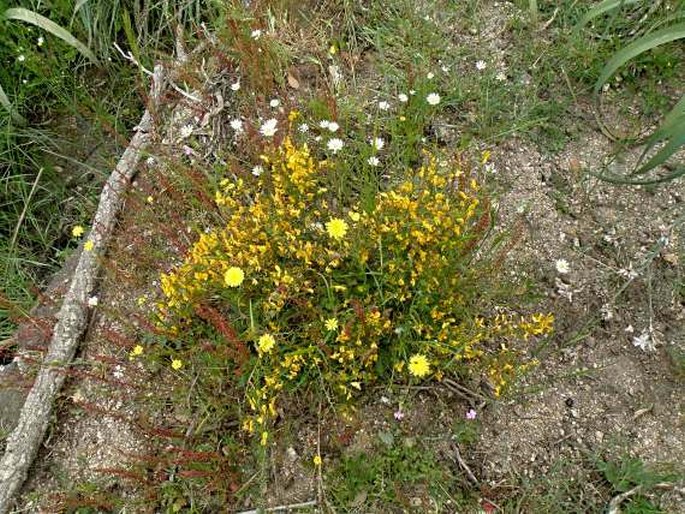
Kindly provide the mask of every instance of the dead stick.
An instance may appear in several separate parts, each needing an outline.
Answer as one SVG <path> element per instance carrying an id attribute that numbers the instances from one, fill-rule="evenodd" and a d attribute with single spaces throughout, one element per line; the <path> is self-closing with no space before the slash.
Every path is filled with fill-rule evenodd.
<path id="1" fill-rule="evenodd" d="M 277 506 L 275 507 L 258 510 L 254 510 L 244 511 L 237 514 L 258 514 L 261 512 L 274 512 L 285 511 L 293 509 L 297 509 L 309 507 L 318 505 L 316 500 L 312 500 L 310 501 L 293 504 Z"/>
<path id="2" fill-rule="evenodd" d="M 478 479 L 477 479 L 464 460 L 461 455 L 457 443 L 451 445 L 452 447 L 457 461 L 461 467 L 465 472 L 469 480 L 476 485 L 480 484 L 479 483 Z"/>

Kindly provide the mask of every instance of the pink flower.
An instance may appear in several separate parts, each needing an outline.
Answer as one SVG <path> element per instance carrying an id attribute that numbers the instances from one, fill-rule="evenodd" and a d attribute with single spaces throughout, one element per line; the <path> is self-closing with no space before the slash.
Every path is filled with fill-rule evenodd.
<path id="1" fill-rule="evenodd" d="M 474 409 L 470 409 L 466 414 L 466 419 L 470 420 L 474 420 L 476 418 L 477 414 L 477 413 Z"/>
<path id="2" fill-rule="evenodd" d="M 401 421 L 404 417 L 405 415 L 401 408 L 400 408 L 395 412 L 394 413 L 394 417 L 397 421 Z"/>

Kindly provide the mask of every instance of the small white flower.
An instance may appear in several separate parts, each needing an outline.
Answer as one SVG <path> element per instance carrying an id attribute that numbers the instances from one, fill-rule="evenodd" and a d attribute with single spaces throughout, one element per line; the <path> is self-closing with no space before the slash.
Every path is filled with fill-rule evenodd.
<path id="1" fill-rule="evenodd" d="M 627 333 L 632 333 L 634 332 L 634 328 L 633 328 L 632 324 L 630 324 L 623 330 Z"/>
<path id="2" fill-rule="evenodd" d="M 333 138 L 329 140 L 327 144 L 327 148 L 335 154 L 343 148 L 344 144 L 344 143 L 341 139 L 337 138 Z"/>
<path id="3" fill-rule="evenodd" d="M 319 122 L 319 127 L 323 129 L 328 129 L 328 126 L 329 128 L 331 122 L 327 120 L 323 120 Z"/>
<path id="4" fill-rule="evenodd" d="M 322 138 L 321 136 L 317 136 L 313 139 L 317 142 L 319 142 L 323 139 Z"/>
<path id="5" fill-rule="evenodd" d="M 262 34 L 262 30 L 258 29 L 256 29 L 252 31 L 251 34 L 252 39 L 256 40 L 260 38 Z"/>
<path id="6" fill-rule="evenodd" d="M 244 131 L 243 127 L 243 123 L 242 120 L 236 118 L 230 121 L 230 127 L 238 134 L 242 133 Z"/>
<path id="7" fill-rule="evenodd" d="M 446 65 L 442 65 L 441 68 L 441 69 L 443 72 L 444 73 L 449 73 L 450 67 Z"/>
<path id="8" fill-rule="evenodd" d="M 118 380 L 122 379 L 124 375 L 122 367 L 120 365 L 116 365 L 113 372 L 113 377 Z"/>
<path id="9" fill-rule="evenodd" d="M 335 122 L 330 122 L 328 125 L 328 129 L 331 133 L 335 133 L 339 128 L 339 124 Z"/>
<path id="10" fill-rule="evenodd" d="M 154 157 L 151 156 L 146 159 L 146 163 L 149 167 L 150 166 L 154 165 L 155 161 Z"/>
<path id="11" fill-rule="evenodd" d="M 406 94 L 402 93 L 398 95 L 398 99 L 401 103 L 405 103 L 408 102 L 408 97 Z"/>
<path id="12" fill-rule="evenodd" d="M 42 47 L 44 43 L 44 39 L 43 36 L 40 36 L 37 40 L 37 46 Z"/>
<path id="13" fill-rule="evenodd" d="M 26 58 L 24 58 L 26 57 L 22 54 L 18 56 L 17 59 L 18 62 L 24 62 Z"/>
<path id="14" fill-rule="evenodd" d="M 649 331 L 645 328 L 639 336 L 633 338 L 633 342 L 634 346 L 638 347 L 643 351 L 653 351 L 656 349 L 654 340 L 652 338 Z"/>
<path id="15" fill-rule="evenodd" d="M 614 314 L 609 304 L 603 304 L 601 308 L 600 309 L 601 316 L 604 321 L 609 321 L 613 319 L 614 318 Z"/>
<path id="16" fill-rule="evenodd" d="M 556 268 L 557 272 L 561 274 L 565 274 L 569 273 L 570 269 L 569 262 L 564 259 L 558 259 L 555 263 Z"/>
<path id="17" fill-rule="evenodd" d="M 230 85 L 230 89 L 233 91 L 237 91 L 240 90 L 241 86 L 240 80 L 239 78 L 236 82 Z"/>
<path id="18" fill-rule="evenodd" d="M 638 277 L 639 275 L 633 268 L 633 267 L 632 263 L 629 263 L 628 267 L 619 269 L 617 273 L 621 276 L 627 279 L 632 280 Z"/>
<path id="19" fill-rule="evenodd" d="M 482 71 L 486 69 L 487 65 L 487 63 L 483 60 L 478 60 L 475 64 L 475 66 L 478 71 Z"/>
<path id="20" fill-rule="evenodd" d="M 264 171 L 264 169 L 261 165 L 257 165 L 253 167 L 252 171 L 252 175 L 256 176 L 254 177 L 259 177 Z"/>
<path id="21" fill-rule="evenodd" d="M 370 166 L 375 167 L 377 167 L 380 163 L 380 162 L 379 158 L 375 156 L 372 156 L 368 158 L 367 162 Z"/>
<path id="22" fill-rule="evenodd" d="M 371 141 L 371 144 L 375 150 L 380 150 L 384 147 L 385 143 L 383 139 L 379 137 L 375 138 Z"/>
<path id="23" fill-rule="evenodd" d="M 416 91 L 412 89 L 412 90 L 409 91 L 409 93 L 412 97 L 413 96 L 416 94 Z"/>
<path id="24" fill-rule="evenodd" d="M 385 111 L 389 110 L 390 106 L 390 104 L 386 101 L 380 101 L 378 104 L 379 109 Z"/>
<path id="25" fill-rule="evenodd" d="M 274 136 L 277 131 L 277 121 L 275 118 L 271 118 L 263 123 L 259 130 L 261 134 L 265 137 L 270 137 Z"/>
<path id="26" fill-rule="evenodd" d="M 487 173 L 492 174 L 496 174 L 497 172 L 497 170 L 494 164 L 490 163 L 487 163 L 484 168 L 486 172 Z"/>
<path id="27" fill-rule="evenodd" d="M 194 129 L 192 125 L 191 124 L 187 124 L 187 125 L 182 126 L 180 130 L 180 136 L 183 140 L 184 139 L 192 135 Z"/>
<path id="28" fill-rule="evenodd" d="M 431 93 L 427 95 L 426 100 L 429 104 L 434 106 L 439 104 L 441 100 L 441 98 L 439 94 L 435 93 Z"/>
<path id="29" fill-rule="evenodd" d="M 309 125 L 305 123 L 301 123 L 298 128 L 299 132 L 303 133 L 307 133 L 309 130 Z"/>
<path id="30" fill-rule="evenodd" d="M 432 80 L 434 77 L 434 73 L 430 72 L 427 75 L 427 79 L 430 80 Z"/>
<path id="31" fill-rule="evenodd" d="M 87 302 L 89 307 L 95 307 L 97 306 L 99 301 L 97 296 L 92 296 L 88 298 L 88 302 Z"/>
<path id="32" fill-rule="evenodd" d="M 275 108 L 279 106 L 280 104 L 280 100 L 278 99 L 272 99 L 270 102 L 270 107 Z"/>
<path id="33" fill-rule="evenodd" d="M 507 74 L 501 71 L 496 74 L 495 79 L 500 82 L 505 82 L 507 79 Z"/>

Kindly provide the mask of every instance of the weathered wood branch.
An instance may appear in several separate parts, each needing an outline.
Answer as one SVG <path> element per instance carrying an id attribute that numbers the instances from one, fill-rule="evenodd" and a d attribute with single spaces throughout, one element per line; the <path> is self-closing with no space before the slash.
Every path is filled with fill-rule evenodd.
<path id="1" fill-rule="evenodd" d="M 39 449 L 47 429 L 55 398 L 65 379 L 68 370 L 86 326 L 88 314 L 87 299 L 92 292 L 105 250 L 113 231 L 116 218 L 122 205 L 124 196 L 138 163 L 142 151 L 148 144 L 153 123 L 152 113 L 149 108 L 144 114 L 131 141 L 103 188 L 92 228 L 86 240 L 87 245 L 82 252 L 71 283 L 58 314 L 49 348 L 35 382 L 23 406 L 17 426 L 8 437 L 5 452 L 0 461 L 0 514 L 6 514 L 9 510 L 14 496 L 25 481 L 30 467 Z M 164 69 L 160 66 L 155 66 L 151 88 L 151 108 L 158 104 L 164 78 Z"/>

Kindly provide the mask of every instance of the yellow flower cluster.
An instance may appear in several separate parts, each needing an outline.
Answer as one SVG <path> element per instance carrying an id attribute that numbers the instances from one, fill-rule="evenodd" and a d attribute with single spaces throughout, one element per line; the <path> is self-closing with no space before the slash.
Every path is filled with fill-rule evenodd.
<path id="1" fill-rule="evenodd" d="M 482 316 L 492 307 L 488 289 L 493 271 L 487 260 L 476 256 L 491 224 L 490 213 L 478 184 L 459 169 L 442 168 L 428 155 L 425 166 L 407 175 L 404 181 L 377 196 L 374 206 L 362 211 L 359 205 L 340 206 L 330 195 L 326 180 L 327 164 L 315 160 L 306 146 L 297 147 L 288 138 L 273 155 L 261 156 L 267 170 L 258 177 L 224 179 L 214 199 L 225 220 L 223 227 L 201 234 L 183 264 L 160 279 L 165 301 L 158 305 L 162 321 L 174 327 L 198 322 L 196 308 L 209 303 L 223 312 L 238 338 L 252 342 L 252 355 L 244 429 L 261 437 L 262 445 L 268 443 L 268 426 L 277 414 L 277 399 L 287 385 L 289 390 L 313 380 L 322 380 L 345 401 L 392 369 L 420 379 L 463 368 L 465 359 L 469 361 L 468 369 L 503 371 L 491 377 L 501 389 L 516 369 L 510 350 L 505 363 L 500 349 L 513 341 L 551 333 L 553 320 L 550 314 L 518 319 L 511 315 Z M 499 370 L 500 361 L 512 369 Z"/>

